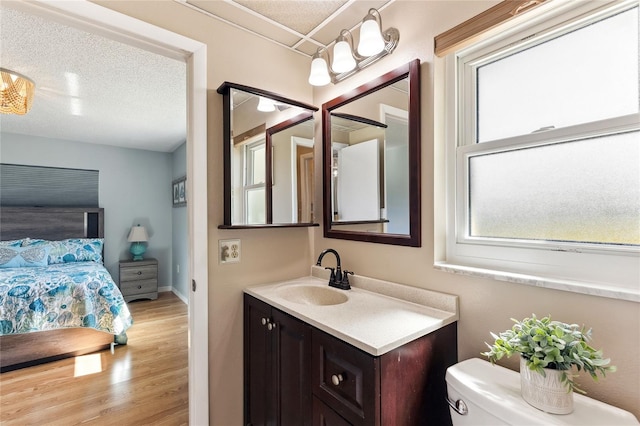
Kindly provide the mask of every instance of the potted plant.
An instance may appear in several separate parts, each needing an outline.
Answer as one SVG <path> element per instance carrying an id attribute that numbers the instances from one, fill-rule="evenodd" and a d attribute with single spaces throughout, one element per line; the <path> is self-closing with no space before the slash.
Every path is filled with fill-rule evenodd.
<path id="1" fill-rule="evenodd" d="M 481 353 L 493 364 L 505 356 L 509 357 L 515 353 L 520 353 L 521 392 L 524 399 L 533 406 L 547 412 L 558 414 L 569 414 L 573 409 L 573 390 L 585 393 L 574 384 L 573 368 L 586 371 L 597 381 L 599 372 L 605 377 L 606 372 L 613 372 L 616 368 L 610 364 L 610 359 L 602 359 L 602 351 L 593 349 L 588 343 L 591 339 L 591 329 L 587 330 L 575 324 L 569 324 L 551 320 L 550 315 L 540 319 L 533 315 L 520 321 L 513 319 L 514 326 L 498 335 L 491 333 L 495 341 L 492 345 L 488 344 L 489 351 Z"/>

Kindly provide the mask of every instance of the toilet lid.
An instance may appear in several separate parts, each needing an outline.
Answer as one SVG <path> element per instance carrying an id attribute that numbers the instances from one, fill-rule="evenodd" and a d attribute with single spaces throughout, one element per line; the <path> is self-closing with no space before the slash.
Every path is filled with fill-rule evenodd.
<path id="1" fill-rule="evenodd" d="M 636 418 L 629 412 L 579 394 L 574 394 L 574 411 L 567 415 L 556 415 L 543 412 L 531 406 L 520 395 L 520 378 L 519 373 L 478 358 L 472 358 L 448 368 L 446 378 L 450 398 L 455 392 L 455 397 L 464 400 L 467 404 L 472 403 L 509 424 L 544 425 L 636 425 L 640 424 Z"/>

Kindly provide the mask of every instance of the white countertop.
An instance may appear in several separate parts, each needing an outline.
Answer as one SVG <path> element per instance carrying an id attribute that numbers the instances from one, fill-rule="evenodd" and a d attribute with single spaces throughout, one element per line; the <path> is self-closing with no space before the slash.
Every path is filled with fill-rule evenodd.
<path id="1" fill-rule="evenodd" d="M 317 276 L 327 276 L 324 270 L 313 266 L 312 275 L 283 282 L 254 286 L 244 289 L 246 293 L 273 306 L 374 356 L 378 356 L 434 331 L 458 320 L 458 300 L 456 296 L 360 276 L 350 277 L 352 290 L 340 290 L 329 287 L 327 278 Z M 349 298 L 345 303 L 321 306 L 290 301 L 286 298 L 287 290 L 299 286 L 313 286 L 327 288 L 344 294 Z"/>

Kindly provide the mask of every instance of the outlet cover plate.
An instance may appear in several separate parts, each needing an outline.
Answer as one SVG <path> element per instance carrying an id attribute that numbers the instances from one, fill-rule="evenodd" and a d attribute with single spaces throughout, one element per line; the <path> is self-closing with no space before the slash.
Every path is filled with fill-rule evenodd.
<path id="1" fill-rule="evenodd" d="M 240 263 L 241 243 L 239 239 L 230 239 L 228 240 L 219 240 L 219 264 L 236 263 Z"/>

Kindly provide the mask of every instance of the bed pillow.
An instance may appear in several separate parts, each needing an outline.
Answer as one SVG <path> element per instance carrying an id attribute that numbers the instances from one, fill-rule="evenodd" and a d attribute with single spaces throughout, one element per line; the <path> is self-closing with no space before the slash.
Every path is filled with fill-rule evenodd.
<path id="1" fill-rule="evenodd" d="M 0 241 L 0 247 L 18 247 L 22 246 L 23 242 L 22 238 L 18 240 L 10 240 Z"/>
<path id="2" fill-rule="evenodd" d="M 21 247 L 14 247 L 6 246 L 0 247 L 0 268 L 32 267 L 43 266 L 47 266 L 50 246 L 46 245 L 33 245 L 35 246 Z"/>
<path id="3" fill-rule="evenodd" d="M 102 263 L 102 256 L 104 240 L 100 238 L 84 238 L 82 239 L 69 239 L 57 241 L 49 241 L 48 243 L 51 247 L 49 254 L 49 264 L 55 264 L 77 262 L 90 261 Z"/>

